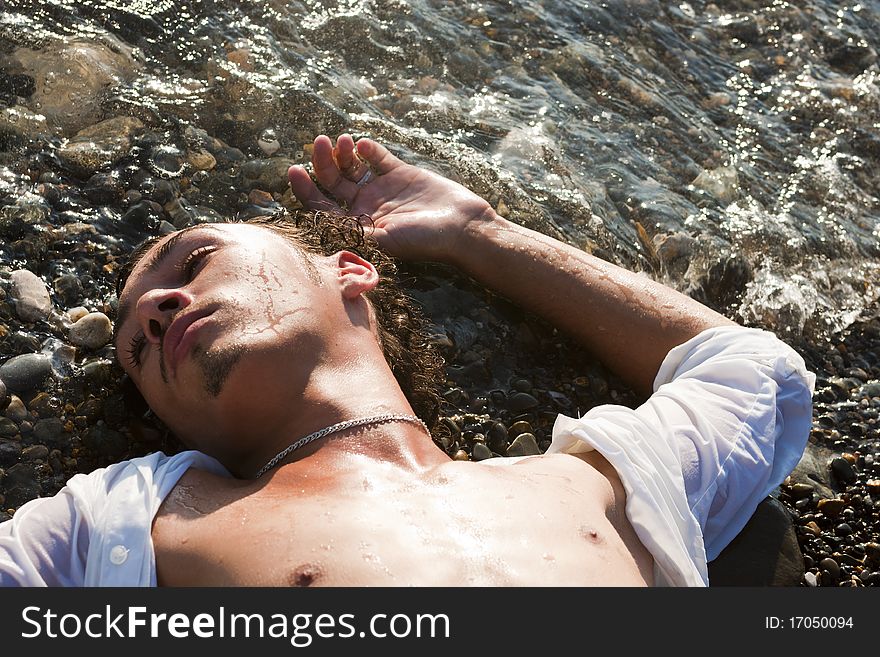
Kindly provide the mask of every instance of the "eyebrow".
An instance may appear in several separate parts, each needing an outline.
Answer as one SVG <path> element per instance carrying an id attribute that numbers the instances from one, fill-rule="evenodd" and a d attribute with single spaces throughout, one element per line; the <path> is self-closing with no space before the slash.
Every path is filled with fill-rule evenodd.
<path id="1" fill-rule="evenodd" d="M 157 249 L 155 253 L 144 267 L 144 274 L 154 273 L 168 260 L 182 239 L 190 232 L 201 229 L 222 232 L 209 224 L 199 224 L 182 229 L 176 232 Z M 114 324 L 113 339 L 114 346 L 119 334 L 119 331 L 133 309 L 131 300 L 130 300 L 118 306 Z"/>

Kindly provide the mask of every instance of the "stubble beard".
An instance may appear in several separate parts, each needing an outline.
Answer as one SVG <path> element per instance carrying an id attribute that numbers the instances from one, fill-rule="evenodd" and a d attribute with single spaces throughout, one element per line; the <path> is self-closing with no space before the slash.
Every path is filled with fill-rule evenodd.
<path id="1" fill-rule="evenodd" d="M 205 390 L 212 397 L 217 398 L 222 391 L 226 381 L 237 363 L 246 351 L 243 344 L 234 344 L 228 347 L 206 350 L 198 346 L 193 348 L 192 355 L 195 362 L 201 369 L 204 379 Z"/>

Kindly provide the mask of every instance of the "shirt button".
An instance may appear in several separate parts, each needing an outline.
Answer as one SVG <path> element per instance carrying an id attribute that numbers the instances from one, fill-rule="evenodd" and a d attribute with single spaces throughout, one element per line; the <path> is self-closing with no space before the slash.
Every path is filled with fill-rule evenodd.
<path id="1" fill-rule="evenodd" d="M 115 565 L 122 565 L 127 559 L 129 551 L 124 545 L 116 545 L 110 550 L 109 561 Z"/>

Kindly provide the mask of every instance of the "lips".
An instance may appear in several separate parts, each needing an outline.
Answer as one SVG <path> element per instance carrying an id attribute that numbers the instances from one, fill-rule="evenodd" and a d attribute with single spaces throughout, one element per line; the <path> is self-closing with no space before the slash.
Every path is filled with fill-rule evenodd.
<path id="1" fill-rule="evenodd" d="M 215 312 L 216 308 L 206 308 L 199 310 L 193 311 L 177 316 L 171 324 L 165 334 L 162 347 L 163 355 L 167 362 L 172 373 L 174 373 L 178 364 L 189 351 L 194 343 L 196 334 L 201 327 L 207 323 L 207 317 Z"/>

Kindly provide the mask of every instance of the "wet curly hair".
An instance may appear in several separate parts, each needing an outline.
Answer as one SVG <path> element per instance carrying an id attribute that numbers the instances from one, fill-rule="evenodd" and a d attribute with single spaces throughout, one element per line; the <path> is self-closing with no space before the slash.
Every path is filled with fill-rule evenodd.
<path id="1" fill-rule="evenodd" d="M 353 217 L 318 211 L 300 211 L 257 217 L 244 222 L 273 231 L 304 252 L 320 255 L 329 255 L 344 249 L 353 252 L 373 264 L 379 275 L 379 284 L 365 295 L 373 307 L 377 320 L 378 340 L 389 366 L 415 413 L 424 421 L 435 436 L 439 425 L 441 398 L 438 391 L 445 380 L 445 364 L 438 350 L 429 339 L 428 324 L 418 305 L 403 291 L 396 260 L 380 250 L 368 233 L 371 222 L 368 217 Z M 135 266 L 163 236 L 148 238 L 133 250 L 119 271 L 116 282 L 117 299 Z"/>

